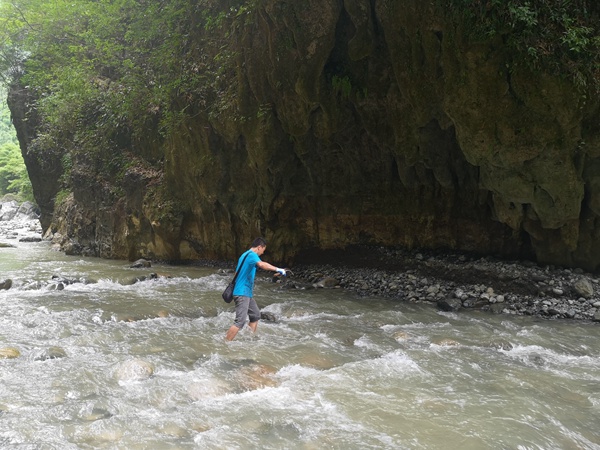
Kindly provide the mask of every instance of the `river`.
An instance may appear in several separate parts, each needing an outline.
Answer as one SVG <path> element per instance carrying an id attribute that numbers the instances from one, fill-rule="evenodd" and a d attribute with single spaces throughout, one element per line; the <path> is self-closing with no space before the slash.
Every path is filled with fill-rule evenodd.
<path id="1" fill-rule="evenodd" d="M 0 447 L 24 449 L 487 449 L 600 449 L 600 325 L 586 322 L 556 321 L 473 312 L 457 314 L 440 312 L 433 307 L 377 298 L 361 298 L 342 290 L 282 290 L 266 278 L 258 278 L 255 295 L 264 311 L 272 314 L 278 321 L 261 321 L 255 335 L 245 328 L 231 344 L 223 338 L 233 319 L 233 309 L 219 298 L 229 279 L 211 268 L 155 266 L 148 269 L 132 269 L 127 262 L 68 256 L 51 250 L 48 242 L 28 243 L 13 241 L 14 248 L 0 248 L 0 279 L 13 279 L 12 289 L 0 291 L 0 348 L 18 349 L 20 357 L 0 359 Z M 59 286 L 53 276 L 97 281 Z M 170 276 L 129 284 L 130 279 L 153 272 Z"/>

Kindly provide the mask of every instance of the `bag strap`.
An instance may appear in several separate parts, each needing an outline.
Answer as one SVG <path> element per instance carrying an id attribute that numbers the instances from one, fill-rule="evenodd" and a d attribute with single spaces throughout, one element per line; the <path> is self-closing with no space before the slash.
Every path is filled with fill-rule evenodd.
<path id="1" fill-rule="evenodd" d="M 246 254 L 243 259 L 240 265 L 239 264 L 240 269 L 242 268 L 245 261 L 249 253 L 246 253 Z M 239 273 L 240 272 L 236 270 L 234 277 L 232 281 L 235 287 L 235 282 Z"/>

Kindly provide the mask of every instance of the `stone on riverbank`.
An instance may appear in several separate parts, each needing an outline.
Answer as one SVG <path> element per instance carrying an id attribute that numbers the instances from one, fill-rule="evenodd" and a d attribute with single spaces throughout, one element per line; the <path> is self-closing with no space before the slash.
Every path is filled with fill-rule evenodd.
<path id="1" fill-rule="evenodd" d="M 577 294 L 587 299 L 591 298 L 594 294 L 594 289 L 592 284 L 589 279 L 585 278 L 580 278 L 575 282 L 573 286 Z"/>
<path id="2" fill-rule="evenodd" d="M 512 261 L 498 260 L 493 257 L 451 253 L 415 251 L 380 247 L 364 247 L 347 254 L 336 254 L 327 259 L 321 254 L 318 259 L 326 264 L 306 262 L 293 267 L 294 278 L 306 280 L 314 285 L 327 277 L 338 280 L 341 288 L 363 296 L 379 296 L 403 301 L 433 304 L 446 311 L 460 310 L 457 299 L 461 301 L 463 308 L 478 309 L 500 314 L 525 315 L 554 319 L 593 320 L 599 307 L 593 305 L 600 300 L 599 289 L 600 277 L 577 268 L 573 269 L 539 265 L 526 261 Z"/>
<path id="3" fill-rule="evenodd" d="M 448 312 L 454 312 L 460 310 L 462 307 L 462 303 L 460 299 L 456 298 L 445 298 L 437 301 L 437 306 L 442 310 Z"/>

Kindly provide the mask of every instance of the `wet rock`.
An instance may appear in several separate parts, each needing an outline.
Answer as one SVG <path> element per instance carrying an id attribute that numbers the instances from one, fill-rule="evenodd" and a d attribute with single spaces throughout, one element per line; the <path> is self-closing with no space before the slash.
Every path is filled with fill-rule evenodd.
<path id="1" fill-rule="evenodd" d="M 303 282 L 294 280 L 295 281 L 286 281 L 286 282 L 282 284 L 282 289 L 290 289 L 305 290 L 314 289 L 316 286 L 310 283 Z"/>
<path id="2" fill-rule="evenodd" d="M 11 288 L 13 283 L 11 279 L 6 279 L 2 281 L 0 281 L 0 290 L 7 290 Z"/>
<path id="3" fill-rule="evenodd" d="M 260 320 L 264 320 L 272 322 L 278 322 L 277 318 L 273 313 L 265 312 L 261 312 L 260 318 L 262 319 Z"/>
<path id="4" fill-rule="evenodd" d="M 196 381 L 190 384 L 187 388 L 187 394 L 193 401 L 197 401 L 210 398 L 220 397 L 231 392 L 232 389 L 230 385 L 221 380 L 209 378 L 205 378 L 200 381 Z"/>
<path id="5" fill-rule="evenodd" d="M 11 244 L 5 243 L 0 243 L 0 248 L 15 248 L 15 246 Z"/>
<path id="6" fill-rule="evenodd" d="M 336 278 L 330 277 L 325 277 L 314 284 L 318 288 L 332 288 L 336 287 L 339 283 L 339 282 Z"/>
<path id="7" fill-rule="evenodd" d="M 0 348 L 0 359 L 11 359 L 18 358 L 21 354 L 19 350 L 15 348 L 11 347 L 6 347 L 4 348 Z"/>
<path id="8" fill-rule="evenodd" d="M 592 284 L 588 278 L 582 277 L 575 282 L 573 286 L 574 289 L 577 294 L 587 299 L 592 297 L 594 294 L 594 289 Z"/>
<path id="9" fill-rule="evenodd" d="M 115 377 L 120 381 L 141 381 L 150 378 L 154 372 L 154 366 L 150 363 L 141 359 L 131 359 L 120 364 L 115 371 Z"/>
<path id="10" fill-rule="evenodd" d="M 15 201 L 9 201 L 0 204 L 0 221 L 9 221 L 13 220 L 19 209 L 19 203 Z"/>
<path id="11" fill-rule="evenodd" d="M 156 273 L 151 273 L 147 276 L 143 275 L 142 276 L 134 277 L 130 279 L 119 282 L 124 285 L 132 285 L 139 282 L 151 280 L 155 280 L 159 278 L 170 278 L 170 276 L 166 275 L 159 275 Z"/>
<path id="12" fill-rule="evenodd" d="M 113 416 L 114 415 L 107 410 L 103 408 L 98 407 L 94 407 L 90 413 L 83 416 L 82 419 L 86 421 L 95 421 L 109 418 Z"/>
<path id="13" fill-rule="evenodd" d="M 64 244 L 63 242 L 62 248 L 65 254 L 68 255 L 73 256 L 80 255 L 82 251 L 82 245 L 77 242 L 71 239 L 67 239 L 67 240 Z"/>
<path id="14" fill-rule="evenodd" d="M 30 243 L 40 242 L 42 241 L 41 237 L 36 237 L 30 236 L 28 237 L 24 237 L 19 239 L 19 242 Z"/>
<path id="15" fill-rule="evenodd" d="M 33 358 L 38 361 L 42 361 L 54 359 L 63 358 L 67 356 L 65 350 L 60 347 L 54 346 L 43 350 Z"/>
<path id="16" fill-rule="evenodd" d="M 406 332 L 402 331 L 396 331 L 393 336 L 395 340 L 399 341 L 406 340 L 410 337 L 409 336 Z"/>
<path id="17" fill-rule="evenodd" d="M 19 206 L 16 212 L 14 219 L 19 220 L 25 221 L 29 221 L 38 220 L 40 215 L 40 210 L 38 206 L 29 201 L 25 201 Z"/>
<path id="18" fill-rule="evenodd" d="M 60 282 L 54 284 L 50 284 L 48 287 L 49 290 L 56 290 L 61 291 L 59 290 L 64 290 L 65 286 L 64 283 Z"/>
<path id="19" fill-rule="evenodd" d="M 130 266 L 130 268 L 147 268 L 151 267 L 151 262 L 144 259 L 138 259 L 137 261 L 133 262 Z"/>
<path id="20" fill-rule="evenodd" d="M 438 300 L 437 303 L 437 307 L 443 311 L 450 312 L 454 312 L 459 310 L 462 308 L 462 304 L 461 300 L 457 298 L 450 297 Z"/>
<path id="21" fill-rule="evenodd" d="M 273 376 L 277 372 L 274 367 L 262 364 L 252 364 L 252 365 L 241 368 L 239 374 L 240 376 L 239 383 L 242 388 L 246 390 L 254 390 L 266 387 L 272 387 L 277 385 L 277 383 Z"/>
<path id="22" fill-rule="evenodd" d="M 496 349 L 500 350 L 504 350 L 506 351 L 510 350 L 514 348 L 513 344 L 508 341 L 502 340 L 498 340 L 489 343 L 489 346 Z"/>
<path id="23" fill-rule="evenodd" d="M 447 347 L 452 346 L 456 346 L 460 345 L 458 342 L 452 339 L 446 338 L 444 338 L 440 340 L 433 343 L 437 345 Z"/>
<path id="24" fill-rule="evenodd" d="M 80 283 L 85 284 L 90 284 L 97 283 L 97 280 L 91 279 L 86 277 L 74 278 L 68 278 L 57 275 L 53 275 L 51 280 L 55 283 L 61 283 L 64 285 L 68 285 Z"/>

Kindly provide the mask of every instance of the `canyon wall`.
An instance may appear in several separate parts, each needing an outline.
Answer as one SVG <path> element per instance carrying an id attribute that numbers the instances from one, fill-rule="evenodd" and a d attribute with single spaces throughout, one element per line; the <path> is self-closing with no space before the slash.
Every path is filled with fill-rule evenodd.
<path id="1" fill-rule="evenodd" d="M 69 253 L 128 259 L 145 258 L 176 261 L 234 257 L 260 234 L 270 242 L 268 260 L 290 264 L 302 249 L 340 249 L 355 244 L 456 250 L 512 257 L 533 258 L 541 262 L 597 270 L 600 264 L 600 117 L 598 98 L 581 92 L 569 80 L 517 65 L 500 37 L 487 40 L 471 39 L 463 24 L 423 1 L 349 0 L 307 0 L 303 2 L 273 0 L 261 2 L 246 25 L 226 42 L 236 52 L 226 100 L 234 107 L 209 115 L 203 102 L 181 95 L 173 99 L 174 108 L 185 112 L 185 118 L 165 136 L 150 125 L 120 152 L 127 163 L 117 176 L 109 170 L 115 148 L 99 146 L 93 155 L 79 153 L 40 138 L 32 95 L 24 86 L 14 85 L 8 99 L 47 235 Z M 65 155 L 70 155 L 69 172 L 65 172 Z"/>

